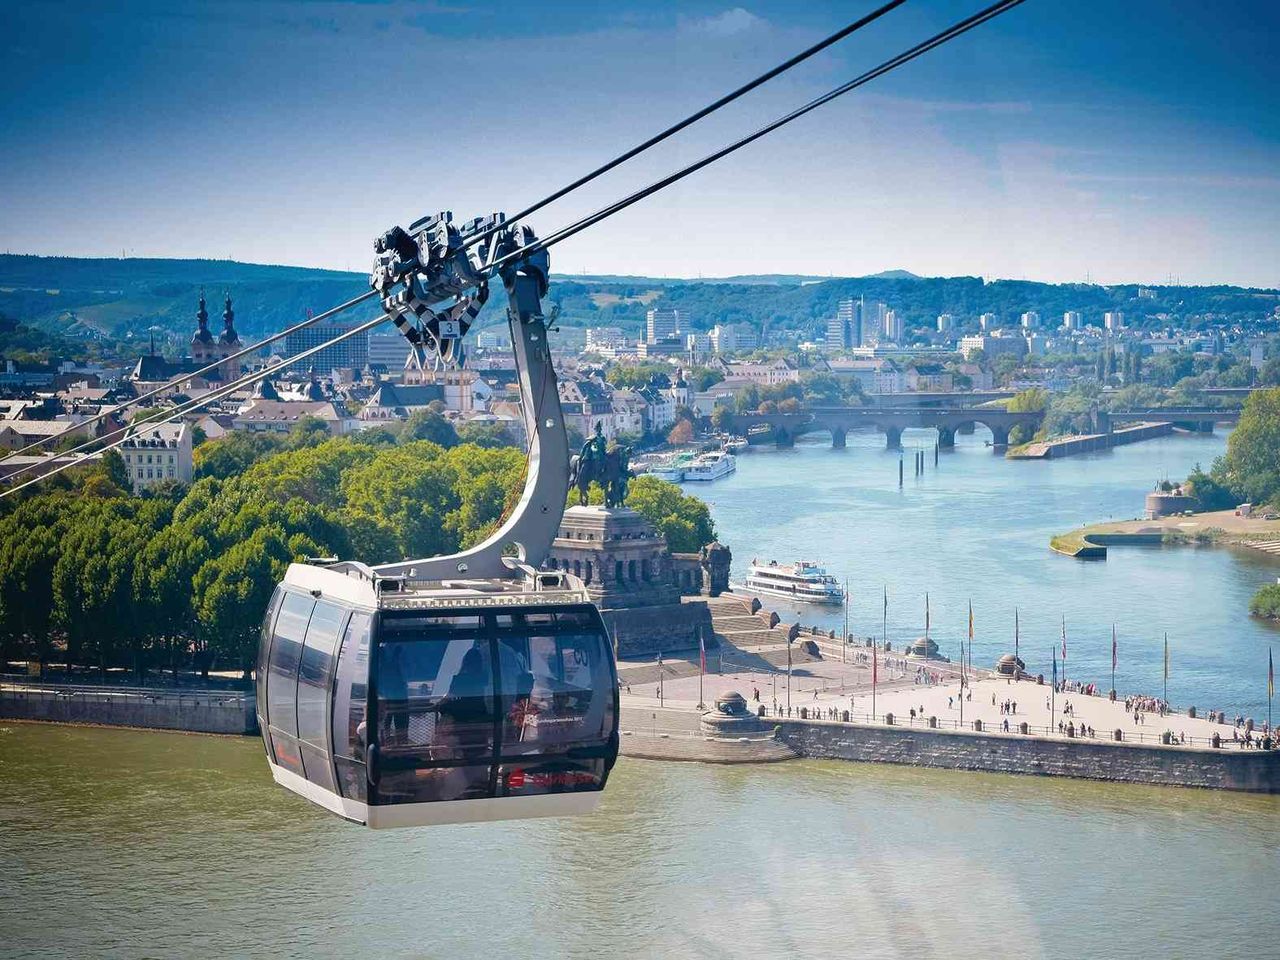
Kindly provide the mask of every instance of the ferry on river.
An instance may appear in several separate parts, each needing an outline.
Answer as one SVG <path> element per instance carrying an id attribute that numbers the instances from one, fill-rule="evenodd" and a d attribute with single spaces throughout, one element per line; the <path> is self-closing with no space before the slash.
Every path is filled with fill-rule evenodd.
<path id="1" fill-rule="evenodd" d="M 736 459 L 732 454 L 723 452 L 713 452 L 698 456 L 684 467 L 684 481 L 713 481 L 736 471 Z"/>
<path id="2" fill-rule="evenodd" d="M 775 560 L 764 564 L 754 559 L 749 567 L 744 586 L 745 592 L 781 597 L 802 602 L 842 605 L 845 599 L 844 592 L 834 577 L 828 574 L 823 567 L 813 562 L 801 560 L 791 564 L 780 564 Z"/>

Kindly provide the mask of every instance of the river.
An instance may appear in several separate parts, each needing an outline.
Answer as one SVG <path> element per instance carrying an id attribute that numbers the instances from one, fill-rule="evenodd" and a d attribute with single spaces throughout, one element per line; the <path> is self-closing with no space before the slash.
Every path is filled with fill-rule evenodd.
<path id="1" fill-rule="evenodd" d="M 1248 616 L 1248 602 L 1258 587 L 1280 576 L 1280 562 L 1256 551 L 1211 547 L 1112 547 L 1104 563 L 1073 560 L 1050 551 L 1049 538 L 1087 523 L 1141 517 L 1145 495 L 1159 479 L 1184 479 L 1197 462 L 1207 466 L 1225 450 L 1225 434 L 1169 437 L 1056 461 L 1006 461 L 984 445 L 991 435 L 980 426 L 933 462 L 933 430 L 906 431 L 905 483 L 898 487 L 898 454 L 884 450 L 884 436 L 869 430 L 848 434 L 848 449 L 832 450 L 826 437 L 803 440 L 793 449 L 756 448 L 738 457 L 738 472 L 714 483 L 683 484 L 685 489 L 710 501 L 719 534 L 734 550 L 733 578 L 740 581 L 751 558 L 820 560 L 836 578 L 849 580 L 851 629 L 860 636 L 881 634 L 882 588 L 889 593 L 888 634 L 896 649 L 923 632 L 927 590 L 934 638 L 953 660 L 967 631 L 968 602 L 975 612 L 974 663 L 988 666 L 1014 646 L 1014 608 L 1019 612 L 1021 654 L 1031 672 L 1051 674 L 1051 649 L 1060 649 L 1064 616 L 1068 641 L 1067 676 L 1109 685 L 1112 623 L 1118 635 L 1117 690 L 1161 695 L 1163 680 L 1163 635 L 1167 630 L 1170 650 L 1169 699 L 1177 706 L 1213 707 L 1265 720 L 1267 649 L 1280 638 L 1273 628 Z M 843 613 L 807 605 L 783 616 L 840 629 Z M 914 477 L 911 457 L 915 446 L 927 448 L 925 474 Z"/>
<path id="2" fill-rule="evenodd" d="M 590 817 L 374 833 L 339 821 L 272 785 L 258 740 L 0 722 L 0 957 L 206 957 L 561 958 L 911 958 L 1274 957 L 1280 932 L 1273 896 L 1280 883 L 1280 798 L 1074 781 L 809 761 L 742 768 L 621 760 L 598 813 Z M 844 452 L 813 444 L 743 455 L 737 475 L 701 488 L 740 570 L 754 555 L 820 558 L 854 587 L 853 623 L 860 633 L 879 629 L 881 583 L 890 591 L 890 634 L 897 642 L 920 632 L 925 589 L 931 592 L 935 634 L 949 650 L 965 631 L 967 600 L 975 602 L 975 659 L 987 662 L 1011 646 L 1014 603 L 1022 610 L 1025 657 L 1043 668 L 1067 615 L 1070 675 L 1104 677 L 1112 619 L 1120 625 L 1120 689 L 1159 689 L 1163 630 L 1173 646 L 1171 697 L 1259 713 L 1267 631 L 1244 613 L 1250 592 L 1279 569 L 1265 559 L 1217 549 L 1123 549 L 1092 565 L 1060 557 L 1047 550 L 1048 536 L 1089 520 L 1137 515 L 1149 485 L 1217 455 L 1222 437 L 1171 438 L 1061 462 L 1012 464 L 990 454 L 979 431 L 925 473 L 897 489 L 897 457 L 879 450 L 879 436 L 854 434 Z"/>
<path id="3" fill-rule="evenodd" d="M 1086 782 L 806 761 L 740 768 L 621 760 L 599 811 L 592 817 L 374 833 L 339 821 L 272 785 L 257 740 L 103 729 L 0 724 L 0 957 L 238 957 L 525 958 L 910 958 L 1273 957 L 1280 929 L 1272 896 L 1280 880 L 1279 798 Z"/>

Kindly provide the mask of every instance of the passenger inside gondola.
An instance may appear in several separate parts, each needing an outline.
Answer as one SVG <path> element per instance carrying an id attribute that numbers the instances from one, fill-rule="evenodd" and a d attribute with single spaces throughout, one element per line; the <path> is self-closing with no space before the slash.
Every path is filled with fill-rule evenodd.
<path id="1" fill-rule="evenodd" d="M 487 642 L 481 639 L 431 640 L 389 643 L 382 646 L 378 677 L 381 756 L 379 792 L 385 801 L 419 802 L 489 796 L 490 764 L 493 751 L 493 694 Z"/>

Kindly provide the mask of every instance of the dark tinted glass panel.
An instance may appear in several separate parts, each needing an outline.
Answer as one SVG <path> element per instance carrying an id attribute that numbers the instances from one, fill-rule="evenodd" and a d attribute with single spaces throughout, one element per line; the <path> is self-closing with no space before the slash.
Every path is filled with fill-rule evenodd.
<path id="1" fill-rule="evenodd" d="M 335 759 L 338 783 L 342 797 L 367 802 L 367 781 L 365 764 L 340 757 Z"/>
<path id="2" fill-rule="evenodd" d="M 334 693 L 333 728 L 333 746 L 335 756 L 344 756 L 363 761 L 367 744 L 366 724 L 369 653 L 372 618 L 368 613 L 354 612 L 349 620 L 339 653 Z"/>
<path id="3" fill-rule="evenodd" d="M 308 625 L 299 667 L 297 705 L 298 733 L 307 779 L 329 790 L 335 789 L 332 769 L 328 753 L 328 704 L 332 681 L 338 635 L 345 613 L 342 608 L 320 600 L 316 603 Z"/>
<path id="4" fill-rule="evenodd" d="M 602 789 L 605 772 L 605 760 L 576 760 L 557 756 L 542 762 L 533 759 L 499 765 L 498 796 L 527 796 L 597 790 Z"/>
<path id="5" fill-rule="evenodd" d="M 502 756 L 561 752 L 569 749 L 602 745 L 611 736 L 614 725 L 614 686 L 609 649 L 601 632 L 569 632 L 544 635 L 499 635 L 503 717 Z"/>
<path id="6" fill-rule="evenodd" d="M 422 767 L 388 770 L 382 771 L 377 786 L 377 795 L 380 803 L 405 803 L 476 799 L 490 796 L 490 765 L 481 765 L 442 767 Z"/>
<path id="7" fill-rule="evenodd" d="M 385 630 L 379 646 L 377 681 L 378 699 L 378 741 L 384 762 L 407 757 L 423 762 L 485 759 L 492 755 L 494 708 L 489 641 L 484 638 L 411 640 L 387 643 Z"/>
<path id="8" fill-rule="evenodd" d="M 301 656 L 302 642 L 314 602 L 309 596 L 286 592 L 276 619 L 268 676 L 268 717 L 270 725 L 279 731 L 293 736 L 297 735 L 296 704 L 297 672 Z"/>
<path id="9" fill-rule="evenodd" d="M 261 732 L 270 752 L 269 740 L 267 736 L 267 684 L 269 656 L 273 624 L 284 590 L 277 586 L 264 617 L 260 638 L 255 674 L 256 708 Z"/>

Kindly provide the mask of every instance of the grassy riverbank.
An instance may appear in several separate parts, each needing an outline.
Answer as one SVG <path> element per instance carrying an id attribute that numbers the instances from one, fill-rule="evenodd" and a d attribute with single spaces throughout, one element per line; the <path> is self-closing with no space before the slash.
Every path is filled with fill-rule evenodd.
<path id="1" fill-rule="evenodd" d="M 1231 510 L 1198 513 L 1191 516 L 1174 516 L 1152 520 L 1139 519 L 1091 524 L 1051 538 L 1050 547 L 1056 552 L 1079 559 L 1105 559 L 1107 545 L 1137 545 L 1145 544 L 1242 545 L 1280 541 L 1280 521 L 1238 516 Z"/>

